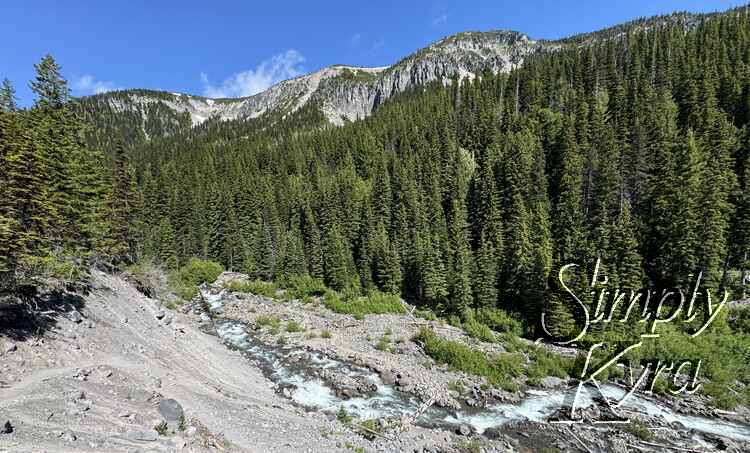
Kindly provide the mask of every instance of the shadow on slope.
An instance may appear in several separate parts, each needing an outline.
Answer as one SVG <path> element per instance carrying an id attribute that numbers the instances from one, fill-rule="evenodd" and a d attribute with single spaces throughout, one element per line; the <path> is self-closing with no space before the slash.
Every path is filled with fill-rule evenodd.
<path id="1" fill-rule="evenodd" d="M 39 293 L 35 287 L 22 287 L 13 295 L 0 293 L 0 337 L 6 337 L 16 341 L 24 341 L 28 339 L 41 337 L 48 331 L 56 326 L 61 316 L 66 316 L 72 319 L 78 318 L 82 320 L 79 312 L 85 305 L 83 297 L 78 294 L 57 290 Z"/>

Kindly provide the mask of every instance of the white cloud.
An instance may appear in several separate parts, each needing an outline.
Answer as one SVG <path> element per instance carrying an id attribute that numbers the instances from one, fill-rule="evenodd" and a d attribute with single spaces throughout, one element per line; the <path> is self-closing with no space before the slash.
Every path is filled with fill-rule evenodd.
<path id="1" fill-rule="evenodd" d="M 224 80 L 219 86 L 213 86 L 205 73 L 201 73 L 201 81 L 203 85 L 203 92 L 205 96 L 213 98 L 241 97 L 250 96 L 258 93 L 283 80 L 301 75 L 303 71 L 300 65 L 306 60 L 297 50 L 288 50 L 262 62 L 256 68 L 237 73 Z"/>
<path id="2" fill-rule="evenodd" d="M 379 39 L 374 42 L 373 43 L 371 47 L 373 52 L 377 52 L 385 46 L 385 39 L 381 36 Z"/>
<path id="3" fill-rule="evenodd" d="M 445 24 L 448 20 L 449 15 L 446 13 L 442 13 L 434 18 L 431 22 L 432 26 L 437 26 L 443 24 Z"/>
<path id="4" fill-rule="evenodd" d="M 113 82 L 109 81 L 96 81 L 93 76 L 87 74 L 87 75 L 82 76 L 75 80 L 72 85 L 73 90 L 78 94 L 82 95 L 101 94 L 110 91 L 121 89 L 121 88 L 115 86 Z"/>
<path id="5" fill-rule="evenodd" d="M 355 33 L 349 38 L 348 43 L 349 47 L 357 47 L 360 43 L 362 38 L 362 34 L 360 33 Z"/>

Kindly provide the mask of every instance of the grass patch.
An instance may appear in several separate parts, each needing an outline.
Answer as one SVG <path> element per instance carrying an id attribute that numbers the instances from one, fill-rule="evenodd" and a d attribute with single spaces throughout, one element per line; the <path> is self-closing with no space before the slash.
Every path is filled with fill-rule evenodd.
<path id="1" fill-rule="evenodd" d="M 365 314 L 384 314 L 389 313 L 404 314 L 405 310 L 398 295 L 387 294 L 377 291 L 373 291 L 364 296 L 344 298 L 337 292 L 330 289 L 326 291 L 323 302 L 325 306 L 334 312 L 353 315 L 358 319 L 363 319 Z"/>
<path id="2" fill-rule="evenodd" d="M 370 419 L 359 422 L 357 426 L 364 429 L 360 429 L 360 434 L 364 437 L 369 440 L 374 440 L 378 435 L 374 433 L 382 433 L 382 428 L 378 421 L 374 419 Z"/>
<path id="3" fill-rule="evenodd" d="M 463 394 L 465 390 L 465 388 L 462 382 L 457 380 L 453 380 L 455 381 L 450 381 L 447 386 L 449 390 L 457 392 L 459 394 Z"/>
<path id="4" fill-rule="evenodd" d="M 289 333 L 294 333 L 303 332 L 306 330 L 304 326 L 300 323 L 294 320 L 292 320 L 287 323 L 286 330 Z"/>
<path id="5" fill-rule="evenodd" d="M 233 280 L 224 285 L 225 288 L 232 292 L 247 293 L 259 295 L 269 298 L 275 298 L 278 287 L 275 283 L 258 280 L 249 281 Z"/>
<path id="6" fill-rule="evenodd" d="M 379 340 L 375 347 L 377 350 L 382 351 L 389 351 L 390 349 L 390 342 L 387 336 L 382 336 Z"/>
<path id="7" fill-rule="evenodd" d="M 328 330 L 323 330 L 321 333 L 321 338 L 328 339 L 332 338 L 332 333 Z"/>
<path id="8" fill-rule="evenodd" d="M 256 318 L 256 324 L 261 327 L 265 327 L 273 329 L 278 330 L 280 326 L 280 321 L 279 317 L 263 315 Z"/>
<path id="9" fill-rule="evenodd" d="M 455 443 L 454 446 L 459 452 L 464 453 L 481 453 L 483 450 L 483 443 L 477 439 L 473 439 L 469 440 L 461 440 Z"/>
<path id="10" fill-rule="evenodd" d="M 634 419 L 626 426 L 626 431 L 632 434 L 639 439 L 645 441 L 653 440 L 654 436 L 652 432 L 644 422 L 640 420 Z"/>

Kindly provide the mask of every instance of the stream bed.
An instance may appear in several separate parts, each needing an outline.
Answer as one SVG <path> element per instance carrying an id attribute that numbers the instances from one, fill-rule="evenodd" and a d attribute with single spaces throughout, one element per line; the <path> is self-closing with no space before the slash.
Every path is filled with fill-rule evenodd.
<path id="1" fill-rule="evenodd" d="M 398 391 L 383 382 L 378 374 L 367 368 L 331 358 L 321 353 L 290 345 L 269 345 L 254 337 L 252 329 L 242 322 L 220 318 L 223 292 L 217 294 L 203 293 L 214 320 L 215 333 L 230 347 L 241 351 L 261 369 L 265 376 L 279 387 L 284 395 L 306 410 L 319 411 L 334 415 L 342 406 L 350 414 L 362 419 L 397 418 L 415 413 L 423 403 L 418 397 Z M 510 422 L 524 420 L 542 422 L 571 401 L 575 388 L 549 390 L 530 390 L 520 404 L 494 404 L 481 408 L 464 407 L 460 409 L 430 407 L 415 422 L 422 427 L 455 429 L 461 425 L 469 425 L 475 432 L 482 433 L 491 428 L 501 428 Z M 709 418 L 680 414 L 655 401 L 633 395 L 622 405 L 628 410 L 661 418 L 668 423 L 678 422 L 686 428 L 699 432 L 717 435 L 744 442 L 750 442 L 750 427 L 718 418 Z M 347 376 L 367 379 L 375 390 L 365 395 L 348 398 L 339 397 L 331 386 L 318 376 L 319 371 L 325 369 Z M 620 400 L 626 392 L 621 388 L 608 384 L 602 386 L 602 393 L 608 398 Z M 584 391 L 578 396 L 577 407 L 584 407 L 596 404 L 593 392 Z"/>

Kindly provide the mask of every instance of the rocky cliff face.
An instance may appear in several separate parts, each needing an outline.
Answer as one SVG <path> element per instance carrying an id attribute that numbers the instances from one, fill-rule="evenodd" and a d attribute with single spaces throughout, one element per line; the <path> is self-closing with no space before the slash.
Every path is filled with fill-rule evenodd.
<path id="1" fill-rule="evenodd" d="M 281 82 L 260 93 L 246 98 L 230 99 L 212 99 L 184 94 L 138 90 L 129 90 L 98 95 L 87 98 L 83 101 L 84 108 L 92 114 L 100 114 L 104 110 L 113 116 L 126 115 L 130 118 L 142 118 L 143 135 L 148 138 L 147 122 L 161 121 L 165 123 L 164 132 L 168 136 L 179 124 L 196 126 L 211 118 L 230 120 L 241 118 L 255 118 L 271 111 L 282 114 L 294 111 L 314 101 L 331 123 L 338 125 L 365 117 L 374 111 L 384 100 L 407 89 L 441 79 L 447 80 L 453 77 L 472 78 L 486 69 L 496 72 L 507 72 L 520 65 L 526 56 L 543 48 L 551 48 L 553 44 L 534 41 L 521 33 L 506 31 L 468 32 L 448 37 L 414 53 L 390 67 L 368 68 L 334 65 L 310 74 Z M 154 115 L 155 110 L 168 115 Z"/>

